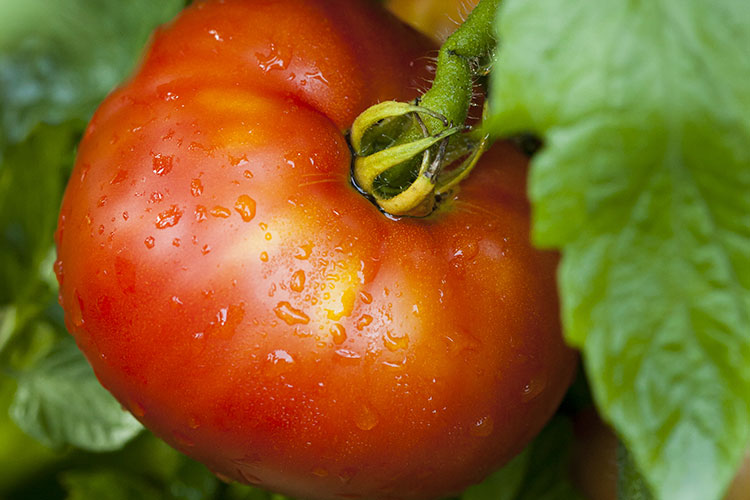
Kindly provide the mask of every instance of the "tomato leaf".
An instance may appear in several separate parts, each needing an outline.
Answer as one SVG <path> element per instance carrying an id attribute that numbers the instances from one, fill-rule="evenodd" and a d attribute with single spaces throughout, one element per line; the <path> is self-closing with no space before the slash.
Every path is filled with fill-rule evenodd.
<path id="1" fill-rule="evenodd" d="M 468 488 L 461 496 L 459 500 L 575 500 L 581 498 L 571 485 L 569 478 L 570 452 L 573 439 L 572 427 L 569 421 L 562 417 L 556 417 L 545 428 L 534 441 L 509 463 L 480 484 Z"/>
<path id="2" fill-rule="evenodd" d="M 617 484 L 617 500 L 654 500 L 642 475 L 633 462 L 632 457 L 622 443 L 618 443 L 617 450 L 617 463 L 618 467 Z"/>
<path id="3" fill-rule="evenodd" d="M 40 122 L 55 124 L 75 118 L 86 120 L 106 94 L 129 73 L 153 28 L 171 18 L 185 3 L 181 0 L 133 0 L 125 2 L 106 2 L 99 0 L 74 0 L 62 2 L 0 0 L 0 91 L 0 151 L 4 137 L 11 143 L 20 141 Z"/>
<path id="4" fill-rule="evenodd" d="M 750 436 L 750 178 L 750 10 L 747 1 L 586 1 L 573 4 L 562 0 L 508 1 L 500 11 L 498 26 L 502 42 L 494 72 L 489 129 L 498 136 L 524 130 L 543 135 L 544 148 L 533 160 L 530 188 L 534 209 L 534 238 L 541 246 L 563 248 L 564 256 L 559 275 L 566 335 L 570 342 L 582 349 L 594 396 L 607 419 L 613 422 L 658 499 L 707 500 L 719 498 L 737 468 Z"/>
<path id="5" fill-rule="evenodd" d="M 54 127 L 43 125 L 36 128 L 26 141 L 9 147 L 0 162 L 0 303 L 32 301 L 36 302 L 37 294 L 35 290 L 51 272 L 51 265 L 44 269 L 39 268 L 47 257 L 53 244 L 53 235 L 63 189 L 73 161 L 72 151 L 79 137 L 77 124 Z"/>
<path id="6" fill-rule="evenodd" d="M 118 449 L 142 430 L 141 425 L 128 413 L 122 409 L 117 401 L 100 385 L 87 361 L 70 338 L 57 344 L 50 353 L 29 370 L 21 373 L 18 379 L 18 387 L 10 410 L 11 416 L 18 426 L 30 435 L 50 447 L 59 447 L 67 444 L 93 451 L 102 451 Z"/>
<path id="7" fill-rule="evenodd" d="M 134 499 L 151 500 L 162 500 L 164 497 L 162 492 L 151 484 L 140 477 L 134 477 L 120 471 L 74 471 L 64 472 L 61 477 L 61 481 L 68 493 L 67 500 L 89 500 L 99 498 L 106 498 L 112 500 L 130 500 Z"/>

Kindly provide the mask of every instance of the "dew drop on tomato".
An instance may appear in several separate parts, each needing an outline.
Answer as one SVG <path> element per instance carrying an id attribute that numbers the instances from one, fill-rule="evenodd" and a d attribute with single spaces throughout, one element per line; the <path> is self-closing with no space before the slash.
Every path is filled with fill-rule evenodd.
<path id="1" fill-rule="evenodd" d="M 203 191 L 203 185 L 200 179 L 196 178 L 191 181 L 190 191 L 192 196 L 197 197 L 201 195 Z"/>
<path id="2" fill-rule="evenodd" d="M 531 401 L 540 395 L 544 390 L 547 384 L 546 378 L 538 377 L 530 380 L 524 387 L 522 393 L 522 399 L 525 403 Z"/>
<path id="3" fill-rule="evenodd" d="M 302 324 L 308 324 L 310 320 L 309 316 L 304 311 L 294 308 L 289 302 L 283 301 L 278 303 L 274 310 L 275 315 L 289 325 Z"/>
<path id="4" fill-rule="evenodd" d="M 127 406 L 130 412 L 137 418 L 141 418 L 145 416 L 146 411 L 143 405 L 138 402 L 133 400 L 129 402 Z"/>
<path id="5" fill-rule="evenodd" d="M 294 292 L 302 292 L 304 289 L 306 278 L 305 274 L 303 270 L 298 270 L 291 276 L 290 287 Z"/>
<path id="6" fill-rule="evenodd" d="M 476 421 L 470 429 L 470 434 L 477 437 L 486 437 L 493 433 L 494 427 L 494 423 L 493 419 L 489 416 L 485 416 Z"/>
<path id="7" fill-rule="evenodd" d="M 358 320 L 356 324 L 356 328 L 359 330 L 363 330 L 363 329 L 371 324 L 373 320 L 372 316 L 368 314 L 363 314 Z"/>
<path id="8" fill-rule="evenodd" d="M 213 216 L 219 218 L 226 218 L 230 217 L 231 213 L 231 212 L 228 208 L 220 206 L 215 206 L 217 207 L 212 208 L 209 213 Z"/>
<path id="9" fill-rule="evenodd" d="M 361 407 L 361 408 L 355 416 L 355 424 L 360 430 L 367 431 L 371 430 L 376 427 L 379 422 L 380 418 L 376 412 L 373 408 L 366 404 Z"/>
<path id="10" fill-rule="evenodd" d="M 71 305 L 70 314 L 70 318 L 71 322 L 76 328 L 80 328 L 84 324 L 83 313 L 83 302 L 77 289 L 74 292 L 74 299 Z"/>
<path id="11" fill-rule="evenodd" d="M 346 330 L 344 326 L 338 323 L 331 326 L 329 331 L 333 340 L 335 344 L 339 345 L 343 343 L 347 338 Z"/>
<path id="12" fill-rule="evenodd" d="M 173 204 L 169 209 L 158 214 L 156 220 L 155 225 L 157 229 L 163 229 L 175 226 L 180 220 L 183 214 L 179 207 Z"/>
<path id="13" fill-rule="evenodd" d="M 248 222 L 252 221 L 255 216 L 256 210 L 256 205 L 255 201 L 249 196 L 245 194 L 239 196 L 234 206 L 235 209 L 239 214 L 244 222 Z"/>
<path id="14" fill-rule="evenodd" d="M 160 153 L 152 153 L 152 170 L 154 174 L 161 176 L 168 174 L 172 170 L 173 164 L 173 155 L 163 155 Z"/>
<path id="15" fill-rule="evenodd" d="M 173 436 L 178 445 L 183 448 L 190 448 L 195 446 L 194 442 L 184 434 L 178 431 L 174 431 Z"/>

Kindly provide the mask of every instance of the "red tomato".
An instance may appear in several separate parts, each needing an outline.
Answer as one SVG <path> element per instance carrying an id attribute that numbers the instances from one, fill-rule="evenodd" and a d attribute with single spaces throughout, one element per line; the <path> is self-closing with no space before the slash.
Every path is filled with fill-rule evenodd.
<path id="1" fill-rule="evenodd" d="M 521 449 L 553 413 L 571 379 L 576 357 L 561 341 L 554 277 L 557 256 L 533 250 L 528 241 L 528 205 L 524 196 L 525 158 L 506 145 L 492 152 L 464 186 L 430 218 L 393 220 L 382 214 L 350 185 L 350 152 L 343 133 L 359 112 L 381 99 L 409 99 L 425 72 L 415 63 L 428 48 L 426 42 L 367 1 L 337 0 L 224 1 L 197 3 L 157 35 L 136 77 L 102 104 L 85 134 L 61 211 L 58 233 L 58 277 L 68 326 L 102 382 L 139 420 L 163 439 L 225 477 L 304 498 L 436 498 L 476 482 Z"/>

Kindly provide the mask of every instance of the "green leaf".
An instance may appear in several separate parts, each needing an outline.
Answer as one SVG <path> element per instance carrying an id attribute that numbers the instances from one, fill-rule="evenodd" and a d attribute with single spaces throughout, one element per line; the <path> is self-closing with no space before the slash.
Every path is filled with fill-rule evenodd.
<path id="1" fill-rule="evenodd" d="M 0 0 L 0 157 L 3 137 L 12 143 L 22 140 L 40 122 L 56 124 L 73 119 L 87 120 L 103 97 L 130 72 L 151 31 L 174 16 L 185 3 L 181 0 L 132 0 L 116 2 L 103 0 L 63 0 L 51 2 L 47 0 Z"/>
<path id="2" fill-rule="evenodd" d="M 618 466 L 617 489 L 617 500 L 652 500 L 653 498 L 641 473 L 637 470 L 636 465 L 632 462 L 632 457 L 622 443 L 619 443 L 617 449 L 617 462 Z"/>
<path id="3" fill-rule="evenodd" d="M 718 500 L 736 470 L 750 437 L 750 137 L 750 3 L 744 0 L 567 1 L 563 0 L 507 0 L 498 17 L 501 45 L 493 75 L 489 130 L 498 135 L 528 130 L 544 136 L 544 148 L 533 160 L 530 189 L 534 210 L 534 238 L 540 245 L 564 249 L 559 279 L 567 340 L 582 349 L 593 393 L 602 412 L 615 426 L 658 499 Z"/>
<path id="4" fill-rule="evenodd" d="M 121 471 L 114 471 L 104 470 L 100 471 L 67 471 L 61 475 L 61 481 L 68 493 L 66 500 L 89 500 L 96 499 L 119 500 L 163 500 L 164 496 L 158 488 L 141 478 L 126 474 Z"/>
<path id="5" fill-rule="evenodd" d="M 516 500 L 528 469 L 531 452 L 531 446 L 529 446 L 501 469 L 490 476 L 481 483 L 470 487 L 461 494 L 460 500 Z"/>
<path id="6" fill-rule="evenodd" d="M 526 449 L 505 466 L 480 484 L 468 488 L 462 495 L 460 500 L 577 500 L 582 499 L 571 485 L 569 476 L 570 452 L 573 439 L 572 427 L 569 421 L 562 417 L 555 417 Z"/>
<path id="7" fill-rule="evenodd" d="M 128 413 L 123 410 L 115 399 L 100 385 L 87 361 L 71 339 L 64 339 L 51 352 L 28 371 L 21 373 L 18 380 L 18 388 L 10 410 L 12 418 L 20 428 L 49 447 L 59 447 L 67 444 L 93 451 L 102 451 L 119 449 L 143 429 L 141 425 Z"/>
<path id="8" fill-rule="evenodd" d="M 51 262 L 45 261 L 49 257 L 63 189 L 73 162 L 73 149 L 79 138 L 80 122 L 55 127 L 44 125 L 38 126 L 25 142 L 7 148 L 4 158 L 0 158 L 0 304 L 11 302 L 26 302 L 39 303 L 39 286 L 48 283 L 48 275 L 51 271 Z"/>
<path id="9" fill-rule="evenodd" d="M 222 500 L 294 500 L 283 495 L 273 493 L 257 488 L 236 483 L 231 483 L 226 489 L 222 498 Z"/>

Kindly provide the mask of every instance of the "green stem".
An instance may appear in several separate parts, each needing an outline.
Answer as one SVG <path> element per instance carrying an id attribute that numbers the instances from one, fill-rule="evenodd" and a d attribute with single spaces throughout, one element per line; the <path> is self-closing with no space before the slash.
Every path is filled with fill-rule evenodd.
<path id="1" fill-rule="evenodd" d="M 432 86 L 420 99 L 419 105 L 391 102 L 380 103 L 363 112 L 354 122 L 350 136 L 356 157 L 354 161 L 354 178 L 362 189 L 374 198 L 381 208 L 394 215 L 426 215 L 434 208 L 436 186 L 450 189 L 470 171 L 484 148 L 486 140 L 458 135 L 466 120 L 473 98 L 475 78 L 486 74 L 496 42 L 493 31 L 495 16 L 500 0 L 481 0 L 461 27 L 448 38 L 439 51 L 436 73 Z M 444 165 L 450 164 L 461 152 L 476 151 L 446 182 L 441 182 L 440 175 Z M 410 115 L 412 119 L 404 121 L 405 115 Z M 388 122 L 398 117 L 401 121 Z"/>
<path id="2" fill-rule="evenodd" d="M 493 28 L 495 16 L 500 0 L 481 0 L 461 27 L 450 36 L 440 49 L 435 79 L 432 86 L 421 99 L 422 106 L 443 115 L 454 124 L 463 124 L 467 117 L 473 94 L 473 88 L 477 70 L 489 57 L 496 45 Z M 425 122 L 430 130 L 444 128 L 438 121 L 430 117 L 424 117 Z"/>

